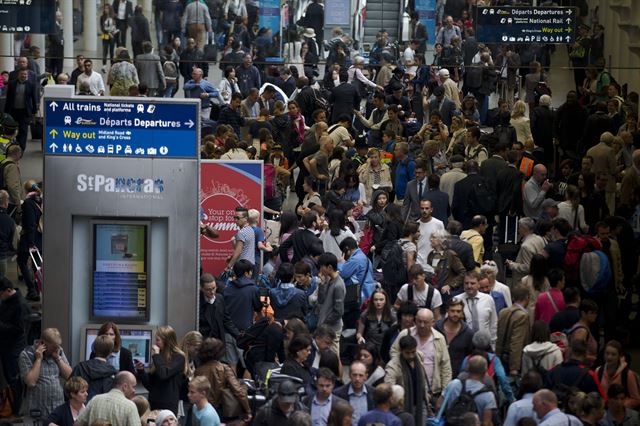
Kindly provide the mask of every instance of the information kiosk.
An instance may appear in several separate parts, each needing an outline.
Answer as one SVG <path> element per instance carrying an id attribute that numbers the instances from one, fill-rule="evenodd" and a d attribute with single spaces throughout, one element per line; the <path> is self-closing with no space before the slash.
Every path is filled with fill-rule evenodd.
<path id="1" fill-rule="evenodd" d="M 188 99 L 81 97 L 59 93 L 60 88 L 53 87 L 45 93 L 44 224 L 44 250 L 43 327 L 57 327 L 62 335 L 65 349 L 74 363 L 83 360 L 100 323 L 110 320 L 119 325 L 145 360 L 152 330 L 159 325 L 171 324 L 180 336 L 197 325 L 199 216 L 199 101 Z"/>

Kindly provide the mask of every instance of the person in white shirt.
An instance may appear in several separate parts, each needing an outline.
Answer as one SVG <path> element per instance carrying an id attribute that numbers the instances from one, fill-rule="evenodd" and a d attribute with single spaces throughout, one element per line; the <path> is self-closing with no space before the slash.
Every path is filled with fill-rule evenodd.
<path id="1" fill-rule="evenodd" d="M 464 294 L 460 295 L 465 304 L 464 311 L 466 321 L 470 328 L 475 332 L 481 330 L 488 331 L 491 337 L 491 344 L 494 349 L 497 338 L 497 314 L 494 301 L 490 295 L 479 292 L 479 276 L 477 272 L 473 271 L 469 271 L 465 273 L 464 282 Z"/>
<path id="2" fill-rule="evenodd" d="M 420 200 L 420 210 L 421 216 L 418 221 L 420 234 L 417 245 L 417 255 L 416 262 L 421 265 L 426 272 L 434 272 L 433 267 L 428 263 L 427 259 L 428 255 L 432 250 L 430 239 L 432 233 L 437 230 L 444 230 L 444 226 L 443 222 L 437 219 L 432 216 L 433 210 L 431 200 Z"/>
<path id="3" fill-rule="evenodd" d="M 84 64 L 84 72 L 78 76 L 76 86 L 76 94 L 80 93 L 80 88 L 83 82 L 87 82 L 89 86 L 89 89 L 92 95 L 97 96 L 105 96 L 105 87 L 103 79 L 100 73 L 93 71 L 92 65 L 92 61 L 89 59 L 85 59 Z"/>
<path id="4" fill-rule="evenodd" d="M 532 177 L 527 182 L 524 187 L 523 201 L 524 201 L 523 209 L 526 216 L 532 218 L 538 218 L 542 210 L 542 203 L 545 199 L 547 193 L 553 188 L 553 184 L 547 179 L 547 169 L 543 164 L 539 164 L 534 167 Z"/>
<path id="5" fill-rule="evenodd" d="M 415 304 L 419 308 L 425 308 L 429 309 L 433 312 L 435 320 L 439 320 L 441 316 L 439 307 L 442 305 L 442 297 L 440 291 L 426 282 L 426 273 L 420 264 L 415 264 L 410 267 L 408 276 L 409 282 L 403 285 L 398 292 L 394 307 L 397 311 L 403 302 L 409 302 Z"/>
<path id="6" fill-rule="evenodd" d="M 505 302 L 507 307 L 510 307 L 512 305 L 511 292 L 510 287 L 498 281 L 497 282 L 497 278 L 498 268 L 496 262 L 492 260 L 488 260 L 483 263 L 480 269 L 480 273 L 485 273 L 491 287 L 491 290 L 500 293 L 504 296 Z"/>
<path id="7" fill-rule="evenodd" d="M 417 69 L 417 64 L 415 58 L 416 50 L 420 43 L 420 40 L 411 40 L 411 41 L 405 50 L 403 54 L 403 62 L 405 67 L 406 73 L 410 75 L 415 76 Z"/>

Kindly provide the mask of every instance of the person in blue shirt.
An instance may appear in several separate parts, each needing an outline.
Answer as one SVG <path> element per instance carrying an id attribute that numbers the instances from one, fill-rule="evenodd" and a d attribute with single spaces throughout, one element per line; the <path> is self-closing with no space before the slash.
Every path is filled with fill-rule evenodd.
<path id="1" fill-rule="evenodd" d="M 533 405 L 532 401 L 534 393 L 543 388 L 543 383 L 541 375 L 536 370 L 530 370 L 523 376 L 520 387 L 520 390 L 522 397 L 510 405 L 503 426 L 517 426 L 520 419 L 527 417 L 535 418 L 533 411 Z"/>
<path id="2" fill-rule="evenodd" d="M 361 416 L 358 422 L 357 426 L 364 426 L 372 424 L 382 424 L 386 426 L 402 426 L 402 422 L 398 417 L 391 413 L 391 403 L 393 394 L 391 385 L 384 383 L 376 387 L 373 393 L 373 399 L 376 407 L 372 410 Z"/>
<path id="3" fill-rule="evenodd" d="M 397 199 L 402 200 L 404 199 L 408 182 L 415 179 L 415 162 L 409 155 L 409 145 L 405 142 L 400 142 L 395 145 L 394 149 L 395 171 L 395 179 L 394 186 Z"/>
<path id="4" fill-rule="evenodd" d="M 282 263 L 278 269 L 276 275 L 278 286 L 270 290 L 270 299 L 274 312 L 275 320 L 280 322 L 295 317 L 301 319 L 305 319 L 309 308 L 307 298 L 303 289 L 297 288 L 293 282 L 294 272 L 294 266 L 290 263 Z"/>
<path id="5" fill-rule="evenodd" d="M 338 270 L 346 286 L 358 284 L 361 284 L 360 295 L 360 304 L 364 303 L 371 295 L 375 287 L 375 282 L 373 278 L 373 267 L 371 262 L 358 246 L 357 242 L 354 238 L 348 237 L 341 242 L 339 246 L 345 261 L 338 265 Z"/>
<path id="6" fill-rule="evenodd" d="M 193 404 L 192 409 L 192 426 L 218 426 L 221 424 L 219 416 L 215 409 L 208 401 L 207 396 L 211 390 L 211 385 L 208 379 L 203 376 L 196 376 L 189 382 L 188 391 L 188 395 L 189 401 Z M 250 421 L 251 417 L 249 414 L 249 418 L 242 420 Z"/>
<path id="7" fill-rule="evenodd" d="M 215 86 L 208 81 L 203 79 L 203 70 L 199 68 L 194 68 L 192 71 L 192 79 L 184 83 L 185 98 L 199 98 L 201 101 L 201 117 L 204 121 L 210 119 L 210 115 L 212 110 L 212 99 L 218 99 L 222 105 L 224 103 L 219 92 Z M 216 107 L 218 104 L 216 100 Z"/>

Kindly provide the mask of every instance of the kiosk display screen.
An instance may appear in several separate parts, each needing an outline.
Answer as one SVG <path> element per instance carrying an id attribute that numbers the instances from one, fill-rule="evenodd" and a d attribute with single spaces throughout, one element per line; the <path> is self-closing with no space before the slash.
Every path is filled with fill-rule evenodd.
<path id="1" fill-rule="evenodd" d="M 148 305 L 147 245 L 148 223 L 121 222 L 109 223 L 93 223 L 93 263 L 92 276 L 93 280 L 92 293 L 92 319 L 124 319 L 132 321 L 148 321 Z"/>
<path id="2" fill-rule="evenodd" d="M 134 364 L 137 360 L 141 362 L 147 367 L 149 367 L 151 356 L 151 348 L 153 344 L 152 335 L 153 331 L 151 327 L 141 326 L 139 329 L 134 326 L 121 326 L 119 328 L 121 339 L 121 347 L 128 349 L 132 353 Z M 87 325 L 84 332 L 82 350 L 85 351 L 81 354 L 82 360 L 89 360 L 93 349 L 93 345 L 98 334 L 100 325 Z"/>

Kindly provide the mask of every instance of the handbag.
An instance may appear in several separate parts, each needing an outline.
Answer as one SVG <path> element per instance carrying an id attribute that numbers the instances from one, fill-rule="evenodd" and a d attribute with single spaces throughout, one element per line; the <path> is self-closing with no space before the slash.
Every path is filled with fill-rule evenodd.
<path id="1" fill-rule="evenodd" d="M 222 417 L 228 417 L 228 418 L 241 416 L 243 413 L 240 403 L 233 393 L 229 388 L 223 388 L 221 393 L 222 397 L 221 404 L 222 402 Z"/>
<path id="2" fill-rule="evenodd" d="M 0 392 L 0 418 L 7 418 L 12 416 L 13 412 L 12 406 L 15 397 L 12 389 L 8 385 Z"/>

